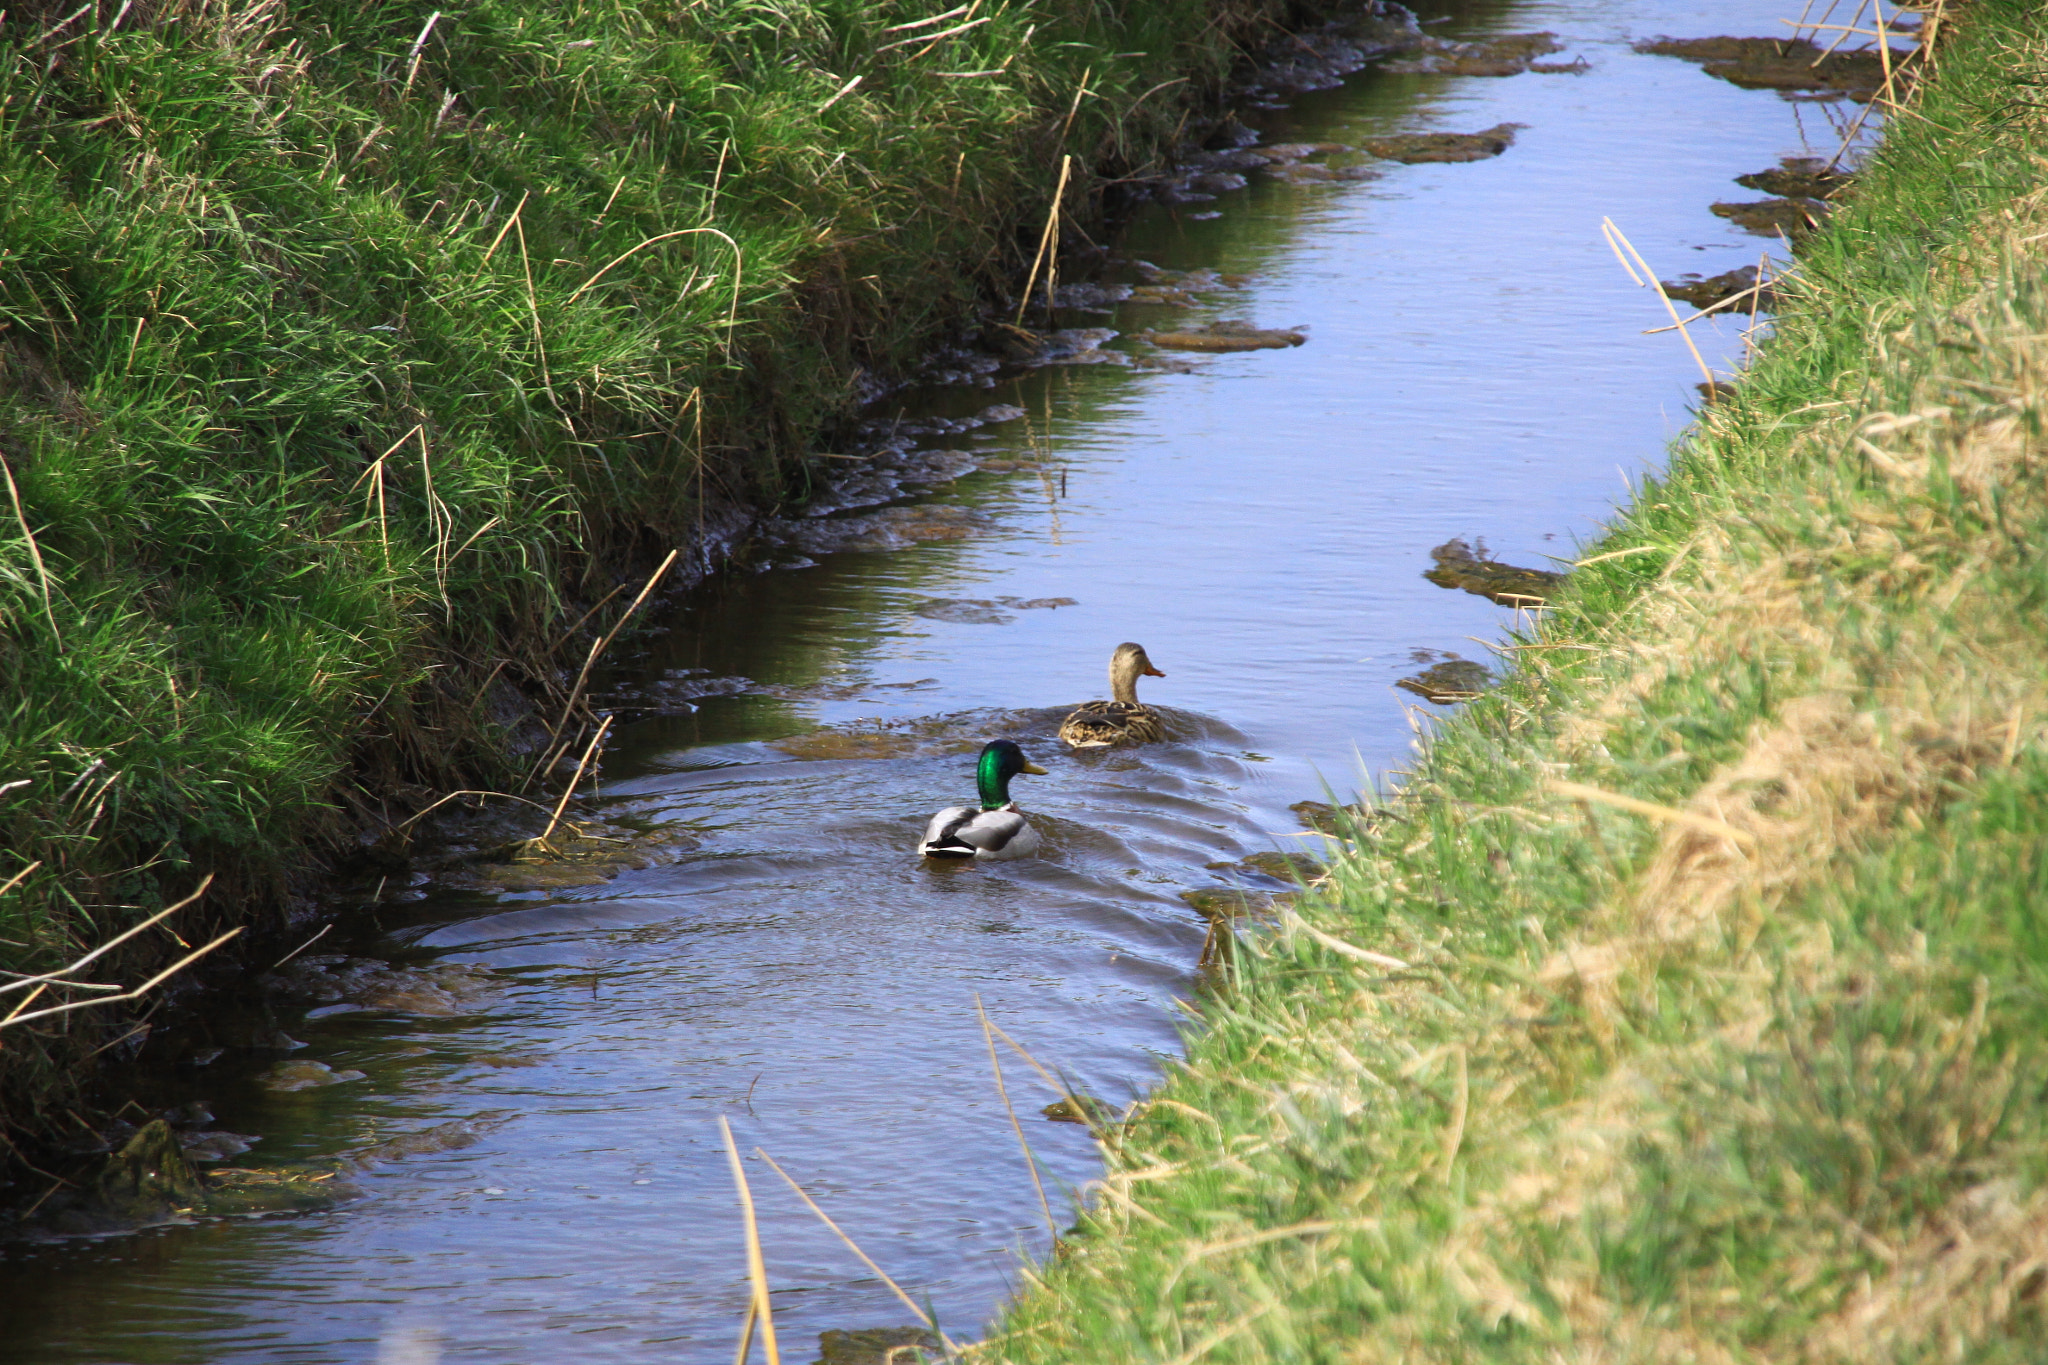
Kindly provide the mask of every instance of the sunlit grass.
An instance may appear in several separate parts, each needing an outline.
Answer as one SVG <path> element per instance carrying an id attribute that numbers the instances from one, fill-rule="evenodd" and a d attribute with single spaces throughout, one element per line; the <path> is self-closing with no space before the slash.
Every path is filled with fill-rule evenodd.
<path id="1" fill-rule="evenodd" d="M 457 11 L 383 0 L 172 0 L 166 4 L 13 7 L 0 35 L 0 448 L 17 491 L 0 513 L 0 874 L 41 864 L 0 901 L 0 962 L 51 963 L 216 873 L 215 891 L 187 918 L 234 917 L 278 898 L 314 843 L 340 838 L 399 783 L 466 787 L 499 778 L 483 683 L 515 684 L 552 715 L 564 703 L 560 635 L 589 606 L 692 539 L 707 505 L 775 502 L 793 482 L 822 427 L 843 417 L 863 373 L 897 368 L 1021 263 L 1065 153 L 1105 177 L 1157 153 L 1250 37 L 1286 7 L 1261 0 L 1040 0 L 961 11 L 903 0 L 704 0 L 673 6 L 492 0 Z"/>
<path id="2" fill-rule="evenodd" d="M 1360 831 L 1326 887 L 1299 908 L 1322 939 L 1284 921 L 1242 943 L 1191 1038 L 1188 1058 L 1112 1149 L 1109 1189 L 983 1351 L 1014 1361 L 2015 1361 L 2037 1359 L 2047 1330 L 2039 1250 L 2048 1222 L 2048 1034 L 2048 743 L 2048 446 L 2048 288 L 2040 258 L 2043 113 L 2033 92 L 2048 73 L 2048 30 L 2034 5 L 1977 3 L 1913 114 L 1896 119 L 1852 206 L 1803 254 L 1804 286 L 1733 403 L 1712 408 L 1599 549 L 1661 547 L 1581 569 L 1533 642 L 1595 647 L 1524 651 L 1510 681 L 1441 729 L 1379 833 Z M 1650 820 L 1585 789 L 1696 817 Z M 1329 939 L 1413 964 L 1408 971 L 1365 964 Z"/>

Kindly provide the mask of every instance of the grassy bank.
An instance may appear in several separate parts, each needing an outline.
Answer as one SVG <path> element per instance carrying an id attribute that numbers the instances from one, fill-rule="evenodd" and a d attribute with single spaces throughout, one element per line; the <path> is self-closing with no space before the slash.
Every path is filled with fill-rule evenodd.
<path id="1" fill-rule="evenodd" d="M 1365 831 L 1296 918 L 1243 943 L 1229 979 L 1204 1001 L 1186 1060 L 1111 1147 L 1110 1175 L 1067 1253 L 1046 1268 L 976 1355 L 1015 1361 L 2012 1361 L 2040 1359 L 2048 1309 L 2048 920 L 2048 453 L 2041 422 L 2048 403 L 2047 17 L 2021 0 L 1970 4 L 1912 111 L 1896 118 L 1852 205 L 1804 253 L 1803 284 L 1736 401 L 1707 412 L 1516 656 L 1514 677 L 1443 728 L 1387 822 Z"/>
<path id="2" fill-rule="evenodd" d="M 871 375 L 899 366 L 1021 266 L 1066 153 L 1083 168 L 1067 204 L 1085 222 L 1106 178 L 1141 166 L 1216 95 L 1239 48 L 1308 13 L 1285 0 L 1040 0 L 968 4 L 706 1 L 671 6 L 490 0 L 456 11 L 388 0 L 108 0 L 9 7 L 0 26 L 0 458 L 0 885 L 0 955 L 0 966 L 32 972 L 65 961 L 213 875 L 210 894 L 106 963 L 101 980 L 129 981 L 222 927 L 272 914 L 310 855 L 407 806 L 407 787 L 512 786 L 531 776 L 501 756 L 506 725 L 530 708 L 553 724 L 591 632 L 606 629 L 667 550 L 698 546 L 707 515 L 803 495 L 812 445 Z M 116 1036 L 113 1010 L 9 1029 L 0 1052 L 0 1138 L 67 1104 L 67 1064 Z"/>

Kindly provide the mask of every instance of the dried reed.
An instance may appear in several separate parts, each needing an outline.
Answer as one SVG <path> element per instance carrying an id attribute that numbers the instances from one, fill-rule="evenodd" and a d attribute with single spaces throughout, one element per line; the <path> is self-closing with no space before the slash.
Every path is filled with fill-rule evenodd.
<path id="1" fill-rule="evenodd" d="M 769 1294 L 769 1286 L 756 1221 L 755 1209 L 741 1159 L 725 1116 L 720 1115 L 718 1121 L 742 1209 L 752 1295 L 747 1326 L 743 1331 L 742 1351 L 757 1320 L 768 1365 L 781 1365 Z"/>
<path id="2" fill-rule="evenodd" d="M 1056 1243 L 1059 1235 L 1057 1224 L 1053 1217 L 1034 1156 L 1030 1149 L 1009 1096 L 994 1044 L 993 1028 L 978 993 L 975 1001 L 987 1048 L 995 1085 L 1016 1137 L 1037 1195 L 1048 1230 Z"/>

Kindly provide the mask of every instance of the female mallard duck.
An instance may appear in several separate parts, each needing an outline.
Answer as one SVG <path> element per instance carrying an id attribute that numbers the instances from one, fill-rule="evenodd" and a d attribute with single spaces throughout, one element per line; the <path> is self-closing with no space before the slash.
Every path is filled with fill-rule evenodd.
<path id="1" fill-rule="evenodd" d="M 1009 779 L 1022 774 L 1043 775 L 1048 771 L 1028 761 L 1017 744 L 1007 739 L 989 742 L 980 753 L 976 774 L 981 807 L 959 806 L 944 808 L 931 818 L 918 850 L 924 857 L 1002 860 L 1022 858 L 1037 852 L 1042 837 L 1016 808 L 1008 793 Z"/>
<path id="2" fill-rule="evenodd" d="M 1165 729 L 1157 713 L 1139 703 L 1136 694 L 1136 679 L 1141 676 L 1164 677 L 1164 673 L 1153 667 L 1142 645 L 1127 642 L 1118 646 L 1110 661 L 1109 672 L 1113 700 L 1084 702 L 1065 719 L 1059 731 L 1059 738 L 1073 748 L 1107 747 L 1164 741 Z"/>

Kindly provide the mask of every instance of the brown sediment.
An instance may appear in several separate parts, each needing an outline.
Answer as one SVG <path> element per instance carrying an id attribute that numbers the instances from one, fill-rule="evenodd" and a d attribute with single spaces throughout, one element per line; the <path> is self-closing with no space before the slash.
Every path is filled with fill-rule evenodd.
<path id="1" fill-rule="evenodd" d="M 1741 302 L 1725 310 L 1730 316 L 1745 314 L 1754 309 L 1760 312 L 1772 312 L 1778 305 L 1778 291 L 1773 283 L 1767 281 L 1757 290 L 1759 274 L 1756 266 L 1746 266 L 1710 277 L 1686 276 L 1677 281 L 1659 281 L 1660 287 L 1667 296 L 1687 303 L 1702 311 L 1737 299 Z"/>
<path id="2" fill-rule="evenodd" d="M 1825 201 L 1800 198 L 1774 198 L 1759 201 L 1714 203 L 1710 207 L 1714 214 L 1758 235 L 1796 240 L 1808 235 L 1823 223 L 1829 210 Z"/>
<path id="3" fill-rule="evenodd" d="M 1437 663 L 1420 673 L 1397 680 L 1395 686 L 1419 695 L 1433 704 L 1446 705 L 1472 700 L 1479 696 L 1493 679 L 1490 670 L 1475 661 L 1454 658 Z"/>
<path id="4" fill-rule="evenodd" d="M 1234 887 L 1218 887 L 1181 891 L 1178 898 L 1212 920 L 1227 920 L 1249 915 L 1256 915 L 1291 902 L 1293 893 L 1277 893 Z"/>
<path id="5" fill-rule="evenodd" d="M 1547 600 L 1567 576 L 1558 572 L 1525 568 L 1498 563 L 1486 557 L 1483 547 L 1478 553 L 1459 537 L 1429 551 L 1437 566 L 1423 574 L 1425 578 L 1441 587 L 1456 588 L 1489 598 L 1502 605 L 1518 606 Z"/>
<path id="6" fill-rule="evenodd" d="M 1163 332 L 1155 331 L 1141 334 L 1144 339 L 1161 348 L 1211 352 L 1233 352 L 1266 349 L 1283 349 L 1303 345 L 1307 339 L 1305 333 L 1296 329 L 1262 329 L 1241 321 L 1224 321 L 1205 326 Z"/>
<path id="7" fill-rule="evenodd" d="M 1694 39 L 1655 38 L 1635 44 L 1635 51 L 1699 62 L 1706 73 L 1744 88 L 1823 94 L 1868 101 L 1886 86 L 1886 63 L 1874 48 L 1825 53 L 1823 48 L 1806 39 L 1711 37 Z M 1889 64 L 1895 89 L 1911 75 L 1902 66 L 1911 50 L 1893 49 Z"/>
<path id="8" fill-rule="evenodd" d="M 1009 612 L 1022 610 L 1049 609 L 1078 605 L 1077 600 L 1068 597 L 1025 599 L 1002 597 L 993 599 L 968 599 L 946 598 L 927 599 L 913 608 L 915 614 L 925 618 L 955 623 L 976 624 L 1010 624 L 1017 618 Z"/>
<path id="9" fill-rule="evenodd" d="M 1240 870 L 1253 872 L 1285 882 L 1308 881 L 1321 876 L 1326 869 L 1322 861 L 1306 853 L 1297 852 L 1263 851 L 1238 860 L 1213 862 L 1206 865 L 1209 870 Z"/>
<path id="10" fill-rule="evenodd" d="M 302 956 L 258 978 L 256 984 L 271 999 L 337 1014 L 352 1009 L 409 1013 L 432 1017 L 453 1017 L 474 1012 L 497 994 L 497 978 L 487 969 L 469 964 L 440 964 L 418 967 L 396 967 L 380 960 L 335 954 Z"/>
<path id="11" fill-rule="evenodd" d="M 1427 133 L 1394 135 L 1365 139 L 1363 149 L 1381 159 L 1409 164 L 1474 162 L 1498 156 L 1514 143 L 1516 131 L 1529 125 L 1509 122 L 1473 134 Z"/>
<path id="12" fill-rule="evenodd" d="M 472 1118 L 451 1121 L 391 1137 L 359 1150 L 351 1156 L 351 1163 L 358 1167 L 465 1149 L 478 1143 L 485 1135 L 507 1122 L 507 1111 L 488 1111 Z"/>
<path id="13" fill-rule="evenodd" d="M 1832 163 L 1819 158 L 1805 157 L 1786 157 L 1777 167 L 1736 177 L 1734 183 L 1775 196 L 1798 199 L 1830 200 L 1839 196 L 1854 184 L 1854 173 L 1835 169 Z"/>
<path id="14" fill-rule="evenodd" d="M 1351 183 L 1375 178 L 1382 173 L 1377 167 L 1367 164 L 1335 166 L 1319 162 L 1293 161 L 1277 163 L 1266 169 L 1267 178 L 1288 184 Z"/>
<path id="15" fill-rule="evenodd" d="M 949 755 L 976 752 L 991 735 L 1020 734 L 1061 714 L 1054 708 L 1012 710 L 985 710 L 887 721 L 865 720 L 820 729 L 771 741 L 771 747 L 806 761 L 881 760 L 912 756 Z"/>
<path id="16" fill-rule="evenodd" d="M 277 1093 L 292 1093 L 365 1079 L 367 1074 L 357 1070 L 336 1070 L 327 1063 L 304 1059 L 279 1062 L 258 1078 L 257 1083 L 267 1089 Z"/>
<path id="17" fill-rule="evenodd" d="M 1042 1106 L 1040 1113 L 1052 1121 L 1073 1123 L 1099 1128 L 1115 1120 L 1115 1113 L 1108 1104 L 1091 1096 L 1075 1094 Z"/>
<path id="18" fill-rule="evenodd" d="M 1380 71 L 1401 74 L 1435 74 L 1486 77 L 1506 77 L 1533 71 L 1577 71 L 1586 69 L 1584 62 L 1538 64 L 1532 59 L 1560 51 L 1564 48 L 1550 32 L 1503 35 L 1478 42 L 1456 43 L 1427 40 L 1430 46 L 1417 55 L 1407 55 L 1379 64 Z"/>
<path id="19" fill-rule="evenodd" d="M 1358 803 L 1340 806 L 1321 801 L 1306 800 L 1290 804 L 1289 811 L 1298 816 L 1309 830 L 1334 837 L 1347 837 L 1355 833 L 1374 833 L 1388 821 L 1396 818 L 1387 809 Z"/>
<path id="20" fill-rule="evenodd" d="M 921 1365 L 942 1356 L 941 1342 L 931 1331 L 918 1327 L 825 1330 L 820 1334 L 819 1356 L 814 1365 Z"/>
<path id="21" fill-rule="evenodd" d="M 7 1227 L 8 1235 L 28 1238 L 99 1236 L 198 1218 L 324 1209 L 361 1194 L 333 1168 L 224 1168 L 203 1174 L 195 1169 L 168 1122 L 157 1118 L 140 1128 L 107 1162 L 92 1184 L 55 1189 L 28 1217 Z"/>

